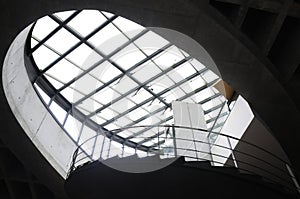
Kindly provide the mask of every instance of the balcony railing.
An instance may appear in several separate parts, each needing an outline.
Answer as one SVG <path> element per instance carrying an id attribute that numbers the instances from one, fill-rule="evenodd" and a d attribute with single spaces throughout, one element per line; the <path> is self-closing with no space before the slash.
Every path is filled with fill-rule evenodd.
<path id="1" fill-rule="evenodd" d="M 135 126 L 125 128 L 128 130 L 139 130 L 145 128 L 156 128 L 159 133 L 154 136 L 145 137 L 140 135 L 133 137 L 128 135 L 128 139 L 134 139 L 138 143 L 147 147 L 148 151 L 142 151 L 132 148 L 127 147 L 124 142 L 123 145 L 105 137 L 107 133 L 103 132 L 87 139 L 82 143 L 78 147 L 74 152 L 70 169 L 69 174 L 86 163 L 97 161 L 104 161 L 116 156 L 121 159 L 135 154 L 141 158 L 156 155 L 163 159 L 182 157 L 187 161 L 209 161 L 213 167 L 235 167 L 241 173 L 252 174 L 261 176 L 264 180 L 281 186 L 291 192 L 299 192 L 299 186 L 295 177 L 293 167 L 287 162 L 280 157 L 262 147 L 238 138 L 228 135 L 203 129 L 171 125 L 155 125 L 153 126 Z M 124 130 L 124 128 L 109 131 L 114 134 Z M 213 136 L 217 138 L 212 141 L 208 136 Z M 232 147 L 234 142 L 236 145 L 235 149 Z M 242 148 L 246 150 L 238 149 Z"/>

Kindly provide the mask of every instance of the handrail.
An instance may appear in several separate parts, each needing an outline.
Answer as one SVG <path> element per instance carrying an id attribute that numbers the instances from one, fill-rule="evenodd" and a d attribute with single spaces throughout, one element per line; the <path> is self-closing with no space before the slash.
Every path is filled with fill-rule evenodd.
<path id="1" fill-rule="evenodd" d="M 172 146 L 166 146 L 163 144 L 148 149 L 149 154 L 165 155 L 169 155 L 173 157 L 179 157 L 171 153 L 161 153 L 160 149 L 167 148 L 171 148 L 175 151 L 176 150 L 183 150 L 193 152 L 197 155 L 199 153 L 209 155 L 212 157 L 226 158 L 226 162 L 221 162 L 211 158 L 210 162 L 214 164 L 221 164 L 225 166 L 233 166 L 230 164 L 228 164 L 228 160 L 232 159 L 231 155 L 227 156 L 221 155 L 223 154 L 212 153 L 211 150 L 214 147 L 218 147 L 227 151 L 229 150 L 231 154 L 235 154 L 239 153 L 251 158 L 253 160 L 258 161 L 264 165 L 263 168 L 252 163 L 248 161 L 236 159 L 234 161 L 245 166 L 250 166 L 253 170 L 246 169 L 239 166 L 238 170 L 260 175 L 264 178 L 276 184 L 280 184 L 289 190 L 295 192 L 296 189 L 293 183 L 296 180 L 287 169 L 286 167 L 280 167 L 271 163 L 278 160 L 278 164 L 286 166 L 287 165 L 292 169 L 291 165 L 278 156 L 263 148 L 247 141 L 239 139 L 235 137 L 221 133 L 215 132 L 210 131 L 205 129 L 172 125 L 143 125 L 139 126 L 135 126 L 116 129 L 109 131 L 115 135 L 118 131 L 122 131 L 126 129 L 137 128 L 150 128 L 148 127 L 168 128 L 173 131 L 174 136 L 177 129 L 185 129 L 197 131 L 195 133 L 207 134 L 210 133 L 215 134 L 219 136 L 229 138 L 228 140 L 230 143 L 230 139 L 247 144 L 269 155 L 270 155 L 272 161 L 268 161 L 245 151 L 236 150 L 226 146 L 215 143 L 210 143 L 208 138 L 208 141 L 197 140 L 191 139 L 162 136 L 158 135 L 158 139 L 166 140 L 170 140 L 174 142 L 182 141 L 194 143 L 205 144 L 209 145 L 210 149 L 209 151 L 205 151 L 191 148 L 183 148 Z M 73 155 L 71 164 L 70 169 L 68 175 L 76 168 L 76 164 L 86 159 L 90 161 L 97 161 L 93 158 L 93 154 L 89 154 L 87 151 L 91 149 L 94 150 L 96 146 L 94 145 L 90 147 L 86 148 L 86 145 L 93 139 L 95 144 L 98 136 L 103 135 L 100 133 L 86 140 L 78 146 Z M 207 158 L 195 157 L 184 154 L 182 156 L 187 158 L 191 158 L 197 160 L 208 160 Z M 103 152 L 108 152 L 108 154 L 114 150 L 110 149 L 102 150 L 100 155 L 99 160 L 103 160 L 102 155 Z M 111 139 L 104 141 L 107 138 L 103 138 L 103 143 L 100 145 L 107 143 L 111 144 Z M 254 172 L 253 168 L 257 169 L 261 172 Z M 145 138 L 147 137 L 138 136 L 135 138 Z M 122 151 L 122 155 L 124 152 L 124 147 L 122 147 Z M 79 158 L 83 153 L 84 157 Z M 275 177 L 277 180 L 271 179 Z M 136 149 L 134 153 L 131 154 L 136 154 Z M 261 174 L 262 171 L 264 175 Z M 278 171 L 280 173 L 278 176 Z M 268 176 L 273 176 L 272 178 Z M 274 169 L 276 172 L 275 174 Z"/>
<path id="2" fill-rule="evenodd" d="M 191 130 L 201 131 L 210 133 L 215 134 L 219 136 L 222 136 L 227 137 L 234 140 L 248 144 L 265 152 L 279 160 L 280 160 L 284 163 L 288 164 L 290 167 L 291 165 L 275 154 L 265 149 L 250 142 L 243 140 L 240 139 L 233 136 L 217 132 L 210 131 L 206 129 L 196 128 L 183 126 L 173 125 L 140 125 L 138 126 L 134 126 L 126 127 L 110 130 L 109 132 L 121 131 L 133 128 L 141 128 L 152 127 L 150 128 L 157 127 L 167 127 L 181 128 Z M 86 140 L 77 147 L 79 148 L 87 142 L 92 139 L 103 134 L 96 134 L 96 135 Z M 102 128 L 101 131 L 104 131 Z"/>

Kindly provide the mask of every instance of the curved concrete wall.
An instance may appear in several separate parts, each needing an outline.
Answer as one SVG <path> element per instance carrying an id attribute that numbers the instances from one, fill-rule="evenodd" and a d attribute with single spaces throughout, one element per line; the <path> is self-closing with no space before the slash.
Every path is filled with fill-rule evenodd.
<path id="1" fill-rule="evenodd" d="M 69 167 L 72 155 L 76 148 L 75 144 L 63 131 L 63 130 L 54 119 L 42 102 L 35 91 L 28 77 L 24 61 L 24 50 L 27 36 L 31 26 L 29 26 L 19 34 L 13 42 L 9 49 L 3 65 L 2 78 L 4 90 L 6 96 L 11 109 L 15 116 L 27 135 L 38 149 L 63 178 L 66 177 Z"/>

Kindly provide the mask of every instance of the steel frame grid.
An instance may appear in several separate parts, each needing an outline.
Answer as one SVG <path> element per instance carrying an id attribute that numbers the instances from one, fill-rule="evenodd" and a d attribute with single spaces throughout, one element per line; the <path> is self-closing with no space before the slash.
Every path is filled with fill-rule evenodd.
<path id="1" fill-rule="evenodd" d="M 35 47 L 31 53 L 32 56 L 33 51 L 37 49 L 41 46 L 58 31 L 57 28 L 64 28 L 70 32 L 74 36 L 79 39 L 80 42 L 76 44 L 63 54 L 56 60 L 49 65 L 43 70 L 39 74 L 35 82 L 39 83 L 38 79 L 48 70 L 74 50 L 79 46 L 84 43 L 87 45 L 97 53 L 104 58 L 100 61 L 88 69 L 83 72 L 79 77 L 76 77 L 69 82 L 65 84 L 59 89 L 54 93 L 54 99 L 62 97 L 60 93 L 63 89 L 67 87 L 73 83 L 78 79 L 82 77 L 92 70 L 105 61 L 108 61 L 122 72 L 119 78 L 115 78 L 113 82 L 125 76 L 125 75 L 134 80 L 138 84 L 138 88 L 131 89 L 131 90 L 122 96 L 122 94 L 117 100 L 113 101 L 116 102 L 125 97 L 133 92 L 137 91 L 141 88 L 143 88 L 150 93 L 153 97 L 147 99 L 140 103 L 132 109 L 129 109 L 132 111 L 153 100 L 158 99 L 166 106 L 159 109 L 161 111 L 164 109 L 171 108 L 170 104 L 165 102 L 160 96 L 172 89 L 166 89 L 158 94 L 156 94 L 149 89 L 146 85 L 150 83 L 170 71 L 191 59 L 191 57 L 188 57 L 176 63 L 171 67 L 169 71 L 162 71 L 159 75 L 154 78 L 151 78 L 151 81 L 147 81 L 142 83 L 133 78 L 129 72 L 140 66 L 150 60 L 156 56 L 160 55 L 166 49 L 173 45 L 169 44 L 158 50 L 152 54 L 136 64 L 128 70 L 124 70 L 114 62 L 109 60 L 110 58 L 125 47 L 133 43 L 137 39 L 144 35 L 148 30 L 143 31 L 134 37 L 130 39 L 129 37 L 127 42 L 122 45 L 114 51 L 107 56 L 106 56 L 98 50 L 91 44 L 87 40 L 90 38 L 107 25 L 117 18 L 116 14 L 112 18 L 107 18 L 107 21 L 103 23 L 100 27 L 93 31 L 85 37 L 82 37 L 71 28 L 67 26 L 68 21 L 69 21 L 78 15 L 82 11 L 75 11 L 70 17 L 63 21 L 53 15 L 48 16 L 59 24 L 59 25 L 56 29 L 51 32 L 39 43 Z M 105 105 L 97 110 L 92 114 L 85 117 L 84 122 L 87 123 L 86 121 L 91 121 L 90 117 L 94 115 L 108 107 L 111 103 Z M 173 88 L 175 88 L 186 82 L 190 79 L 195 76 L 200 75 L 203 71 L 198 74 L 198 70 L 197 72 L 190 77 L 174 84 Z M 203 88 L 187 94 L 185 97 L 186 99 L 196 93 L 200 92 Z M 75 103 L 77 105 L 85 99 L 93 95 L 90 93 L 88 97 L 86 96 Z M 102 86 L 101 89 L 96 89 L 98 90 L 92 94 L 94 94 L 109 85 L 110 81 Z M 106 125 L 112 122 L 116 118 L 112 118 L 108 123 L 108 121 L 101 125 L 101 128 Z M 123 140 L 122 144 L 128 143 L 130 140 L 126 139 L 121 139 Z M 137 123 L 143 120 L 145 116 L 133 122 Z M 112 140 L 115 136 L 120 137 L 115 134 L 109 136 Z M 79 115 L 73 113 L 68 109 L 68 113 L 72 115 Z M 141 146 L 141 142 L 135 144 L 136 148 L 137 147 Z M 218 109 L 218 106 L 213 108 L 208 112 Z M 117 116 L 119 118 L 125 115 L 124 113 Z M 211 97 L 208 98 L 203 101 L 209 101 Z M 72 107 L 74 111 L 74 103 Z M 145 131 L 137 133 L 141 134 Z M 120 29 L 118 30 L 124 34 Z M 164 119 L 163 122 L 167 122 Z M 80 114 L 82 119 L 82 114 Z"/>

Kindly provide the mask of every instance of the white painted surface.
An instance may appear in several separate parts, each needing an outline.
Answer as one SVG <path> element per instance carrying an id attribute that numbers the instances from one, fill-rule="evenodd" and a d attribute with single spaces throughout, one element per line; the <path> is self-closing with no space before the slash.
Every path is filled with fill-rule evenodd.
<path id="1" fill-rule="evenodd" d="M 177 156 L 187 156 L 192 157 L 199 158 L 199 160 L 210 160 L 208 139 L 207 137 L 208 133 L 205 131 L 181 128 L 175 128 L 175 133 L 177 152 Z M 174 117 L 174 122 L 175 126 L 179 126 L 191 128 L 207 130 L 206 122 L 204 116 L 204 112 L 201 105 L 189 103 L 174 101 L 172 105 Z M 196 159 L 186 158 L 185 157 L 186 161 L 192 160 Z"/>
<path id="2" fill-rule="evenodd" d="M 243 135 L 250 124 L 254 117 L 254 115 L 249 105 L 245 99 L 243 97 L 239 96 L 235 103 L 235 104 L 223 127 L 220 132 L 222 134 L 231 136 L 240 139 Z M 227 137 L 222 136 L 218 136 L 217 141 L 216 139 L 215 145 L 221 145 L 219 146 L 214 146 L 211 149 L 212 154 L 218 154 L 222 156 L 213 155 L 213 160 L 217 162 L 219 162 L 219 164 L 214 164 L 217 165 L 223 165 L 231 154 L 231 150 L 228 149 L 232 148 L 233 150 L 238 143 L 238 141 L 234 139 L 229 139 L 230 141 L 231 146 L 230 147 Z"/>
<path id="3" fill-rule="evenodd" d="M 53 167 L 57 170 L 60 175 L 65 178 L 68 170 L 72 155 L 76 147 L 72 141 L 63 131 L 42 103 L 35 91 L 28 77 L 24 62 L 24 50 L 26 38 L 31 27 L 29 26 L 19 34 L 10 47 L 6 56 L 3 66 L 3 71 L 2 75 L 4 90 L 10 107 L 18 121 L 28 136 Z"/>

